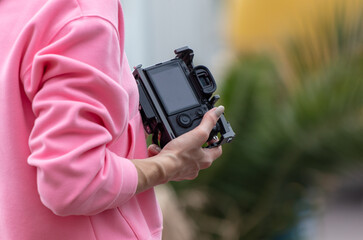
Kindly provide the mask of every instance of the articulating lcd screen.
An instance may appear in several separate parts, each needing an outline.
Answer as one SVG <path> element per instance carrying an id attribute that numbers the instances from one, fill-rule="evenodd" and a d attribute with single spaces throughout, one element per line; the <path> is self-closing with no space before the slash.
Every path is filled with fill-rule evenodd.
<path id="1" fill-rule="evenodd" d="M 150 78 L 168 114 L 171 115 L 185 109 L 200 105 L 183 71 L 178 63 L 171 63 L 173 64 L 166 65 L 160 68 L 150 69 L 148 72 Z"/>

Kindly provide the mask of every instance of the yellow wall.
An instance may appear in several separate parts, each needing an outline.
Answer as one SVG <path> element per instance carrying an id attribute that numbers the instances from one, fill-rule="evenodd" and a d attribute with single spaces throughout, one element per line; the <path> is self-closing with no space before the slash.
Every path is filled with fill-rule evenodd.
<path id="1" fill-rule="evenodd" d="M 351 13 L 356 9 L 363 6 L 363 0 L 226 0 L 227 3 L 228 33 L 231 44 L 235 50 L 245 51 L 268 48 L 278 45 L 284 36 L 294 34 L 306 26 L 313 24 L 313 20 L 319 15 L 325 15 L 333 12 L 333 9 L 345 7 L 349 8 L 348 12 Z"/>

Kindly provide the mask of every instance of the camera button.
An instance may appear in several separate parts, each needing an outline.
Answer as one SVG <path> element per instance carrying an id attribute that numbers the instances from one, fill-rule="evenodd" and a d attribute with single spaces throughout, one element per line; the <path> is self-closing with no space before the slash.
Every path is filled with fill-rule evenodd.
<path id="1" fill-rule="evenodd" d="M 197 117 L 202 117 L 204 113 L 203 110 L 199 109 L 195 112 L 195 113 Z"/>
<path id="2" fill-rule="evenodd" d="M 191 118 L 186 114 L 180 114 L 177 118 L 177 120 L 180 126 L 181 126 L 185 128 L 190 127 L 192 123 L 192 122 Z"/>

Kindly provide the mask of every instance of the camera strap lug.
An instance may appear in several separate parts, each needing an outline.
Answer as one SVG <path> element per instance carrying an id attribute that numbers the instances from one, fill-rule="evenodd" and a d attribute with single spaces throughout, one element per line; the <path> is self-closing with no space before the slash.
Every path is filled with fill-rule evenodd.
<path id="1" fill-rule="evenodd" d="M 209 104 L 211 104 L 211 106 L 214 106 L 216 102 L 220 99 L 220 96 L 219 95 L 215 95 L 209 100 Z"/>

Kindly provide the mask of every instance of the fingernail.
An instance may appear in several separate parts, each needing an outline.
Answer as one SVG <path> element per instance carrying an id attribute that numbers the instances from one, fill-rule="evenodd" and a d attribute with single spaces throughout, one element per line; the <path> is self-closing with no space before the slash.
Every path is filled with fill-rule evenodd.
<path id="1" fill-rule="evenodd" d="M 154 144 L 154 149 L 158 152 L 162 151 L 161 150 L 161 148 L 159 146 L 155 145 Z"/>
<path id="2" fill-rule="evenodd" d="M 216 111 L 214 111 L 218 118 L 224 113 L 224 106 L 219 106 L 214 110 Z"/>

